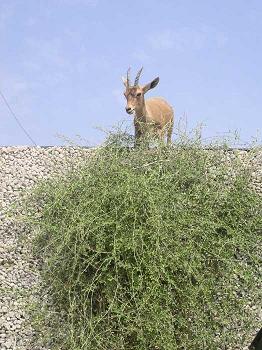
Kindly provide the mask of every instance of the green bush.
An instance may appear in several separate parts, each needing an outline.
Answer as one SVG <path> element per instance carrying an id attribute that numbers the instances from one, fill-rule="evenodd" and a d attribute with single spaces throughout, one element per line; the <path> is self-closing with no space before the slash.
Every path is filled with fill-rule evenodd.
<path id="1" fill-rule="evenodd" d="M 59 178 L 40 186 L 28 205 L 28 217 L 38 232 L 36 244 L 38 253 L 43 259 L 42 276 L 54 309 L 64 320 L 55 328 L 53 337 L 58 339 L 58 349 L 136 350 L 217 349 L 232 344 L 235 335 L 230 326 L 246 320 L 242 310 L 245 300 L 240 291 L 255 289 L 253 280 L 258 278 L 259 251 L 255 247 L 259 246 L 261 198 L 249 188 L 250 172 L 236 156 L 234 160 L 227 161 L 228 150 L 207 150 L 198 142 L 179 142 L 172 148 L 136 149 L 125 147 L 128 140 L 119 135 L 109 138 L 105 147 L 98 149 L 86 163 L 63 179 Z M 40 212 L 33 209 L 32 202 L 41 206 Z"/>

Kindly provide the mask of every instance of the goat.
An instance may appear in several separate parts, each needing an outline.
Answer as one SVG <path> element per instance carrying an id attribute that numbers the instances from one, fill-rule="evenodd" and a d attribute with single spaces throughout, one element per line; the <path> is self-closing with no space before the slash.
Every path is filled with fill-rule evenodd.
<path id="1" fill-rule="evenodd" d="M 128 69 L 126 78 L 122 78 L 126 89 L 124 93 L 127 101 L 126 111 L 129 115 L 134 114 L 135 140 L 135 146 L 137 146 L 142 138 L 149 134 L 154 135 L 163 143 L 166 135 L 167 135 L 167 144 L 171 144 L 171 139 L 174 121 L 174 112 L 171 106 L 161 97 L 156 97 L 145 100 L 144 96 L 147 91 L 156 87 L 159 81 L 159 77 L 156 78 L 149 83 L 142 86 L 138 85 L 140 76 L 143 68 L 143 66 L 138 72 L 133 86 L 130 85 L 130 76 L 129 78 L 130 68 Z"/>

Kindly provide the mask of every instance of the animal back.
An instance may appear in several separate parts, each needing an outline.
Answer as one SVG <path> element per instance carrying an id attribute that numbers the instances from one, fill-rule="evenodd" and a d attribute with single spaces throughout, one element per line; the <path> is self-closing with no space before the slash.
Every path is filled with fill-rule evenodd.
<path id="1" fill-rule="evenodd" d="M 162 126 L 173 121 L 173 116 L 174 114 L 173 109 L 168 102 L 164 99 L 160 97 L 156 97 L 145 100 L 145 105 L 146 103 L 147 117 L 148 121 L 152 121 Z"/>

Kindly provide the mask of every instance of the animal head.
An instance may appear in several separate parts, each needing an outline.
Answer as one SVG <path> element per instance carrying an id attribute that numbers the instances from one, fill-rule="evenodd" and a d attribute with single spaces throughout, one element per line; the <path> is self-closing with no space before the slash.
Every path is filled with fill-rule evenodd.
<path id="1" fill-rule="evenodd" d="M 133 85 L 130 84 L 130 78 L 129 76 L 130 72 L 130 68 L 128 69 L 126 78 L 122 78 L 126 89 L 124 93 L 125 96 L 127 101 L 126 110 L 127 114 L 133 114 L 133 113 L 142 111 L 142 110 L 144 106 L 144 94 L 151 89 L 152 89 L 157 85 L 159 81 L 159 77 L 155 78 L 154 80 L 147 84 L 142 86 L 138 85 L 139 83 L 139 79 L 142 72 L 143 66 L 138 72 L 137 74 Z"/>

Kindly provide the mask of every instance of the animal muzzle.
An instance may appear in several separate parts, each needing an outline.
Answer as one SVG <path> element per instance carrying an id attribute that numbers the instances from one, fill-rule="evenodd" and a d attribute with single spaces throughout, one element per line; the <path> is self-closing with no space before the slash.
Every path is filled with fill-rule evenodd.
<path id="1" fill-rule="evenodd" d="M 133 114 L 134 112 L 134 108 L 128 107 L 126 107 L 126 112 L 129 114 Z"/>

